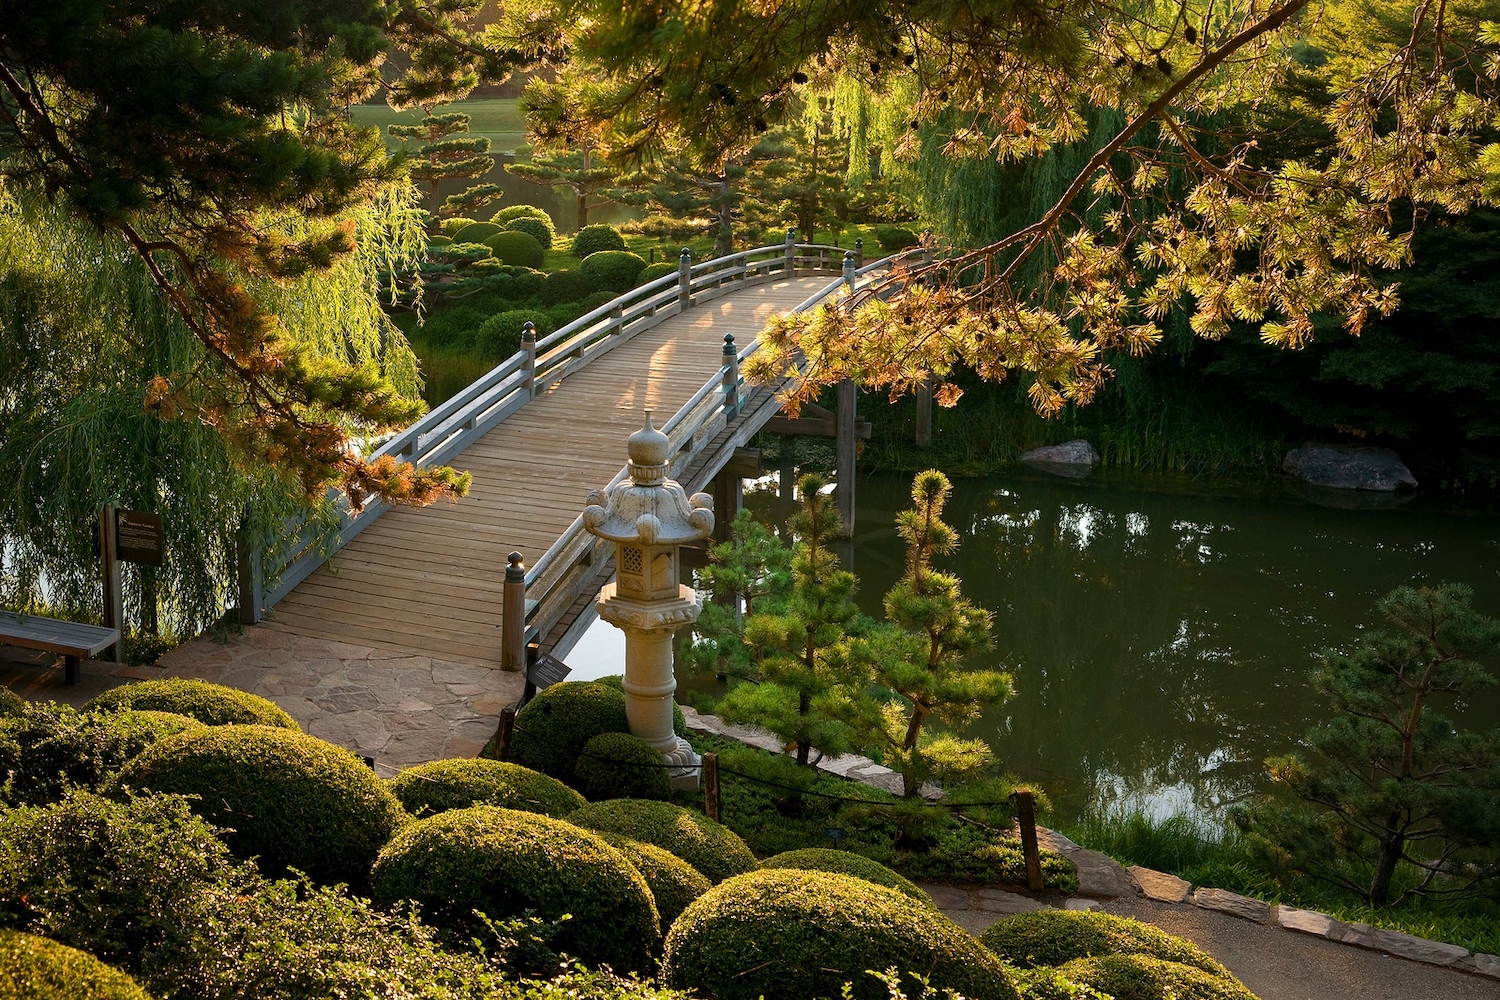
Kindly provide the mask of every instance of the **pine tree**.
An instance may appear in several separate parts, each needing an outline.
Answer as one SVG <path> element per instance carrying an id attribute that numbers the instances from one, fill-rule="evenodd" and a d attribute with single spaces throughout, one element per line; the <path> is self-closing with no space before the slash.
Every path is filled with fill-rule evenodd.
<path id="1" fill-rule="evenodd" d="M 535 150 L 529 160 L 507 164 L 505 169 L 511 174 L 540 184 L 565 187 L 574 195 L 579 229 L 588 225 L 591 210 L 614 204 L 614 200 L 605 194 L 618 182 L 619 172 L 613 168 L 588 145 L 564 151 Z"/>
<path id="2" fill-rule="evenodd" d="M 1460 714 L 1495 684 L 1495 675 L 1479 660 L 1500 653 L 1500 621 L 1473 611 L 1469 587 L 1448 584 L 1429 589 L 1396 588 L 1376 605 L 1391 628 L 1363 636 L 1350 653 L 1326 652 L 1313 676 L 1314 687 L 1332 704 L 1332 718 L 1308 731 L 1308 754 L 1291 754 L 1266 761 L 1273 779 L 1313 809 L 1264 804 L 1249 815 L 1250 826 L 1288 866 L 1363 895 L 1374 907 L 1396 903 L 1411 895 L 1441 896 L 1482 890 L 1500 876 L 1500 728 L 1479 732 L 1466 730 L 1438 706 Z"/>
<path id="3" fill-rule="evenodd" d="M 467 135 L 472 117 L 462 112 L 435 113 L 425 108 L 424 118 L 415 125 L 393 124 L 388 127 L 389 135 L 406 140 L 418 140 L 422 145 L 406 148 L 411 158 L 410 173 L 414 180 L 426 185 L 428 193 L 428 210 L 435 230 L 440 230 L 439 218 L 460 215 L 498 200 L 503 192 L 499 185 L 492 183 L 473 185 L 440 201 L 440 185 L 445 180 L 477 179 L 485 176 L 494 168 L 494 160 L 490 153 L 490 139 L 480 136 Z"/>
<path id="4" fill-rule="evenodd" d="M 697 670 L 712 669 L 717 675 L 741 678 L 753 674 L 755 666 L 752 652 L 744 641 L 744 619 L 782 607 L 791 588 L 791 550 L 748 509 L 742 509 L 731 525 L 731 540 L 713 546 L 709 553 L 710 565 L 700 572 L 698 586 L 712 594 L 714 599 L 704 606 L 695 627 L 696 640 L 688 656 Z"/>

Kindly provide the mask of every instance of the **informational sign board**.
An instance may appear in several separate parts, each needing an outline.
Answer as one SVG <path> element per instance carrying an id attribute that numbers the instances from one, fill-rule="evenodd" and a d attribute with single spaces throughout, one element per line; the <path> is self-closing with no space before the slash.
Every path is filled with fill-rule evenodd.
<path id="1" fill-rule="evenodd" d="M 548 653 L 541 653 L 527 672 L 527 680 L 539 691 L 564 680 L 571 671 L 570 667 L 562 661 Z"/>
<path id="2" fill-rule="evenodd" d="M 122 561 L 159 567 L 163 561 L 163 533 L 161 516 L 152 513 L 123 510 L 116 510 L 116 557 Z"/>

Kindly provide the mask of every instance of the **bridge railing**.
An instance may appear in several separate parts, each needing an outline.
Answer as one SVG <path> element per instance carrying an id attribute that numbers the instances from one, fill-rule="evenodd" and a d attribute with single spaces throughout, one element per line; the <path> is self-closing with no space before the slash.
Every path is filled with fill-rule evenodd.
<path id="1" fill-rule="evenodd" d="M 785 243 L 739 252 L 694 264 L 684 251 L 678 271 L 626 292 L 538 340 L 523 335 L 522 348 L 467 387 L 379 445 L 369 456 L 372 460 L 387 456 L 424 467 L 445 464 L 555 383 L 643 331 L 688 308 L 752 284 L 838 269 L 847 252 L 839 247 L 797 242 L 790 231 Z M 329 530 L 326 520 L 306 517 L 288 522 L 277 537 L 244 542 L 240 562 L 239 602 L 241 622 L 253 623 L 390 507 L 376 498 L 355 513 L 334 490 L 329 494 L 338 511 L 337 530 Z"/>

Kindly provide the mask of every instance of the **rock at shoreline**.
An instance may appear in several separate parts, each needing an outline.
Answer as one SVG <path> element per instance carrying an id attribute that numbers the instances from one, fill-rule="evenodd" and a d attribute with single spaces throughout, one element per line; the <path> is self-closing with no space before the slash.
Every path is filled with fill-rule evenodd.
<path id="1" fill-rule="evenodd" d="M 1339 445 L 1309 442 L 1287 453 L 1282 470 L 1316 486 L 1339 489 L 1390 492 L 1404 488 L 1416 488 L 1417 482 L 1398 455 L 1390 449 L 1355 445 Z"/>
<path id="2" fill-rule="evenodd" d="M 1088 475 L 1095 464 L 1100 463 L 1100 457 L 1089 441 L 1078 439 L 1056 445 L 1043 447 L 1024 452 L 1020 457 L 1021 462 L 1047 472 L 1071 478 L 1082 478 Z"/>

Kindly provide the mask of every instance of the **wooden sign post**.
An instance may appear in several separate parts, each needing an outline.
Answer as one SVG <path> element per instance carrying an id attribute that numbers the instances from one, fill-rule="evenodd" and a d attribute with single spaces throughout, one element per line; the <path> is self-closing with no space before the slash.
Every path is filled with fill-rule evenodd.
<path id="1" fill-rule="evenodd" d="M 102 652 L 113 662 L 123 662 L 123 592 L 119 563 L 127 562 L 159 568 L 163 561 L 164 539 L 161 516 L 153 513 L 117 509 L 113 504 L 103 504 L 99 521 L 99 545 L 103 594 L 103 614 L 105 627 L 120 629 L 122 638 Z"/>

